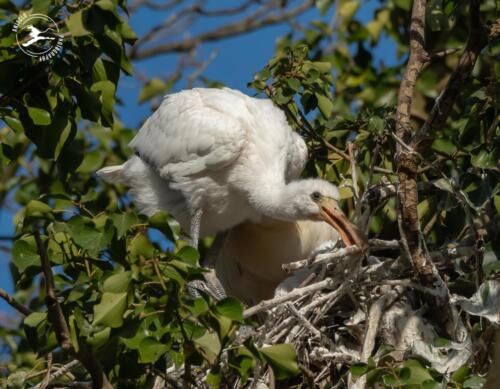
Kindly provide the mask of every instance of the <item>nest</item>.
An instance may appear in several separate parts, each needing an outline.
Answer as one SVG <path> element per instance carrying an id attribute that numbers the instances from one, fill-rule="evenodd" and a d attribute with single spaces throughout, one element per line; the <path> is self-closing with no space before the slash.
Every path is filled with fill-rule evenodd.
<path id="1" fill-rule="evenodd" d="M 314 261 L 304 260 L 284 265 L 284 269 L 292 275 L 278 288 L 274 299 L 264 301 L 244 311 L 245 317 L 260 315 L 265 317 L 261 325 L 250 334 L 243 334 L 242 338 L 250 336 L 258 346 L 280 343 L 292 343 L 297 353 L 300 367 L 303 372 L 302 382 L 292 382 L 303 387 L 333 385 L 337 387 L 362 388 L 367 386 L 367 374 L 354 377 L 349 367 L 359 363 L 379 367 L 397 366 L 410 358 L 420 360 L 424 366 L 442 375 L 445 382 L 452 373 L 470 361 L 474 353 L 482 352 L 488 359 L 488 351 L 474 344 L 470 326 L 466 327 L 457 310 L 457 306 L 470 315 L 486 317 L 494 324 L 500 324 L 500 282 L 486 281 L 471 298 L 449 294 L 445 297 L 453 317 L 454 331 L 448 335 L 443 327 L 443 316 L 447 313 L 435 310 L 434 299 L 443 297 L 439 288 L 425 287 L 410 277 L 413 273 L 410 262 L 404 257 L 398 241 L 385 241 L 372 239 L 368 252 L 363 253 L 355 246 L 337 249 L 317 256 Z M 455 247 L 431 254 L 437 266 L 442 268 L 458 257 L 467 255 L 467 249 Z M 260 377 L 259 381 L 262 386 L 273 381 L 271 369 Z M 440 343 L 444 336 L 450 340 L 444 344 Z M 294 283 L 296 288 L 289 290 Z"/>

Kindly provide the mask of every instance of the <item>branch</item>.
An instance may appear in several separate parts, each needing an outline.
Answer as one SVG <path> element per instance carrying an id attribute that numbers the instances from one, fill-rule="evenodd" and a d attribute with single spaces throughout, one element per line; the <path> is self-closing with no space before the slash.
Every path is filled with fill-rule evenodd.
<path id="1" fill-rule="evenodd" d="M 431 262 L 427 260 L 420 237 L 420 228 L 417 210 L 418 201 L 417 180 L 417 165 L 415 153 L 402 146 L 409 143 L 412 135 L 411 120 L 411 109 L 415 84 L 427 57 L 424 47 L 425 13 L 425 0 L 414 0 L 412 11 L 410 31 L 410 54 L 407 66 L 399 90 L 396 113 L 396 137 L 402 141 L 396 144 L 397 152 L 396 156 L 397 172 L 399 180 L 398 195 L 399 202 L 398 209 L 400 216 L 400 233 L 407 256 L 411 259 L 415 269 L 420 276 L 427 278 L 426 285 L 432 278 L 433 271 Z"/>
<path id="2" fill-rule="evenodd" d="M 450 293 L 426 249 L 424 239 L 420 229 L 420 222 L 417 211 L 418 199 L 417 180 L 418 170 L 416 145 L 415 140 L 420 138 L 426 129 L 422 128 L 412 140 L 411 111 L 414 88 L 418 77 L 429 57 L 424 47 L 426 0 L 414 0 L 412 10 L 410 33 L 410 54 L 407 66 L 399 90 L 396 113 L 396 136 L 401 141 L 397 143 L 396 163 L 399 182 L 398 191 L 398 224 L 402 245 L 423 285 L 428 287 L 435 288 L 438 294 L 432 301 L 436 307 L 436 317 L 446 329 L 447 333 L 454 339 L 458 337 L 463 325 L 459 320 L 457 311 L 449 303 Z M 471 32 L 480 27 L 479 14 L 479 0 L 471 0 Z M 450 106 L 445 108 L 445 117 L 440 112 L 439 107 L 435 109 L 428 122 L 432 123 L 439 118 L 443 124 L 447 114 L 452 111 Z M 462 75 L 460 79 L 467 78 Z M 457 90 L 453 94 L 459 94 Z M 468 46 L 470 52 L 470 41 Z"/>
<path id="3" fill-rule="evenodd" d="M 261 19 L 256 19 L 254 15 L 250 15 L 246 18 L 233 23 L 229 23 L 219 28 L 179 42 L 171 42 L 138 51 L 136 46 L 132 51 L 130 55 L 131 59 L 142 59 L 151 57 L 162 54 L 176 52 L 185 52 L 191 50 L 203 42 L 208 42 L 217 41 L 228 37 L 232 37 L 243 34 L 248 33 L 260 28 L 281 23 L 299 15 L 303 13 L 313 5 L 314 1 L 308 0 L 290 10 L 281 12 L 280 14 L 273 14 Z"/>
<path id="4" fill-rule="evenodd" d="M 465 82 L 470 76 L 481 50 L 488 44 L 488 37 L 481 23 L 480 14 L 480 0 L 470 0 L 469 19 L 470 27 L 468 41 L 455 69 L 452 73 L 445 87 L 440 96 L 436 99 L 435 103 L 427 120 L 417 135 L 411 143 L 412 148 L 423 150 L 425 147 L 424 139 L 435 130 L 443 127 L 452 110 L 454 103 L 460 92 Z M 494 26 L 491 30 L 491 39 L 496 35 Z"/>
<path id="5" fill-rule="evenodd" d="M 73 368 L 77 366 L 80 362 L 78 360 L 74 360 L 62 366 L 61 367 L 52 373 L 50 375 L 49 379 L 47 383 L 47 386 L 51 384 L 53 380 L 54 380 L 64 375 L 68 372 Z M 39 383 L 41 384 L 36 385 L 33 389 L 41 389 L 43 383 Z"/>
<path id="6" fill-rule="evenodd" d="M 308 295 L 316 291 L 326 288 L 331 288 L 335 287 L 336 283 L 332 278 L 327 278 L 324 280 L 319 282 L 305 287 L 299 288 L 294 289 L 288 293 L 274 298 L 262 301 L 258 304 L 245 310 L 243 314 L 244 318 L 250 317 L 260 312 L 276 306 L 281 304 L 290 300 L 294 300 L 303 296 Z"/>
<path id="7" fill-rule="evenodd" d="M 338 259 L 359 254 L 362 251 L 356 246 L 348 246 L 350 247 L 341 248 L 334 251 L 320 254 L 311 262 L 311 259 L 304 259 L 283 264 L 282 268 L 285 272 L 290 273 L 302 268 L 314 266 L 320 264 L 326 264 Z M 370 252 L 388 250 L 396 250 L 400 248 L 399 242 L 396 240 L 390 240 L 370 239 L 369 244 Z"/>
<path id="8" fill-rule="evenodd" d="M 80 350 L 76 353 L 71 343 L 69 329 L 60 304 L 57 298 L 50 261 L 47 252 L 46 248 L 41 238 L 39 231 L 35 228 L 34 235 L 38 250 L 41 259 L 41 263 L 45 281 L 45 289 L 46 295 L 45 299 L 48 311 L 48 317 L 54 328 L 59 346 L 64 350 L 74 354 L 91 375 L 94 389 L 113 389 L 101 367 L 100 363 L 89 348 L 84 344 L 80 345 Z"/>
<path id="9" fill-rule="evenodd" d="M 367 315 L 366 322 L 367 320 L 367 326 L 362 348 L 360 358 L 361 362 L 367 362 L 375 347 L 375 342 L 384 308 L 386 305 L 387 295 L 383 294 L 372 304 Z M 348 387 L 355 389 L 361 389 L 366 387 L 366 376 L 364 376 Z"/>
<path id="10" fill-rule="evenodd" d="M 46 249 L 41 239 L 39 231 L 35 228 L 34 235 L 38 250 L 41 260 L 41 264 L 45 281 L 45 291 L 46 295 L 45 299 L 48 311 L 48 316 L 51 323 L 53 324 L 58 342 L 63 350 L 68 351 L 72 348 L 69 329 L 61 307 L 57 298 L 50 261 L 48 257 Z"/>
<path id="11" fill-rule="evenodd" d="M 6 302 L 19 312 L 26 316 L 27 316 L 33 312 L 31 309 L 25 306 L 20 303 L 14 298 L 7 293 L 4 289 L 0 288 L 0 298 L 4 299 Z"/>

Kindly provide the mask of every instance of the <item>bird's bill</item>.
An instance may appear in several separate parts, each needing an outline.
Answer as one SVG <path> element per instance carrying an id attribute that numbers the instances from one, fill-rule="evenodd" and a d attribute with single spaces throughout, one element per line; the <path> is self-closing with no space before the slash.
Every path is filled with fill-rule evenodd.
<path id="1" fill-rule="evenodd" d="M 324 221 L 325 221 L 338 231 L 343 242 L 346 247 L 354 245 L 358 246 L 360 248 L 364 248 L 366 244 L 365 240 L 357 229 L 357 228 L 352 225 L 346 216 L 338 206 L 337 202 L 333 199 L 327 198 L 322 201 L 320 205 L 321 207 L 321 215 Z"/>

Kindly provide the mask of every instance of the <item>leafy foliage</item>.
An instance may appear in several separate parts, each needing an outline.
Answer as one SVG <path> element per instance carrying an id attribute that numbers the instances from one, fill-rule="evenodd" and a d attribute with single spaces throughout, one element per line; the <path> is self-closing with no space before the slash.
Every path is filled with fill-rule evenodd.
<path id="1" fill-rule="evenodd" d="M 213 388 L 244 384 L 267 365 L 271 366 L 277 379 L 304 386 L 312 378 L 299 373 L 304 360 L 289 344 L 265 345 L 237 341 L 240 325 L 253 323 L 243 319 L 241 303 L 231 298 L 216 302 L 206 294 L 194 299 L 187 292 L 187 281 L 200 278 L 204 270 L 198 266 L 198 252 L 187 246 L 176 222 L 163 213 L 148 219 L 136 212 L 123 187 L 103 185 L 93 173 L 100 167 L 123 162 L 130 153 L 126 146 L 135 133 L 121 123 L 115 112 L 117 86 L 123 76 L 133 72 L 126 50 L 137 39 L 127 22 L 127 4 L 119 0 L 80 2 L 35 0 L 23 10 L 8 0 L 0 1 L 0 117 L 6 126 L 0 130 L 0 174 L 0 204 L 15 203 L 16 236 L 12 244 L 12 273 L 16 286 L 15 297 L 34 312 L 23 319 L 22 329 L 0 327 L 8 362 L 0 367 L 0 374 L 8 387 L 27 387 L 43 379 L 44 360 L 50 352 L 57 366 L 91 353 L 111 383 L 125 387 L 151 387 L 155 376 L 173 367 L 175 378 L 188 380 L 195 369 L 207 371 L 205 382 Z M 360 11 L 366 5 L 358 0 L 319 1 L 315 4 L 323 15 L 278 40 L 275 55 L 249 84 L 285 110 L 292 125 L 306 138 L 312 156 L 304 175 L 322 177 L 342 185 L 343 206 L 372 238 L 399 239 L 395 198 L 378 199 L 368 188 L 396 182 L 394 158 L 397 140 L 394 136 L 394 113 L 398 89 L 408 51 L 410 0 L 379 1 L 370 21 L 360 22 Z M 449 120 L 429 135 L 428 145 L 419 156 L 420 202 L 417 207 L 428 250 L 438 252 L 451 248 L 473 247 L 472 251 L 451 260 L 443 259 L 438 267 L 447 274 L 449 290 L 471 296 L 483 281 L 498 279 L 500 264 L 499 218 L 500 214 L 498 88 L 500 46 L 497 38 L 482 52 L 472 74 L 459 92 Z M 467 42 L 468 6 L 466 1 L 429 1 L 427 14 L 426 47 L 430 54 L 458 48 L 457 52 L 428 63 L 416 86 L 412 115 L 414 128 L 421 127 Z M 392 387 L 436 387 L 446 381 L 458 388 L 480 388 L 487 367 L 485 351 L 478 351 L 476 361 L 449 374 L 438 374 L 427 361 L 411 358 L 395 361 L 384 357 L 382 344 L 377 352 L 383 357 L 331 371 L 330 382 L 342 382 L 347 375 L 366 378 L 368 383 Z M 18 51 L 13 27 L 17 17 L 42 12 L 55 19 L 65 39 L 59 58 L 42 63 Z M 71 350 L 63 350 L 58 343 L 54 323 L 46 303 L 46 282 L 34 230 L 41 231 L 44 250 L 50 259 L 56 291 L 69 330 Z M 138 102 L 149 101 L 175 87 L 182 78 L 178 71 L 164 79 L 151 78 L 138 95 Z M 374 62 L 381 45 L 390 42 L 399 59 L 394 63 Z M 475 340 L 487 343 L 490 325 L 471 318 Z M 496 7 L 494 0 L 484 0 L 481 7 L 482 21 L 493 20 Z M 71 371 L 78 380 L 90 380 L 89 369 L 84 362 Z M 356 201 L 363 198 L 372 206 L 357 210 Z"/>

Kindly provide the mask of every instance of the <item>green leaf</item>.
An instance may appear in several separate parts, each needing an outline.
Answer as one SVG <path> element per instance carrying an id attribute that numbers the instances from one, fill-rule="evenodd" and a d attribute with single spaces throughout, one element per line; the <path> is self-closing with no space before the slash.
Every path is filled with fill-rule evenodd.
<path id="1" fill-rule="evenodd" d="M 454 154 L 457 150 L 457 148 L 450 139 L 441 138 L 434 140 L 431 147 L 435 150 L 449 155 L 450 155 Z"/>
<path id="2" fill-rule="evenodd" d="M 140 104 L 160 94 L 162 94 L 168 89 L 168 85 L 159 78 L 153 78 L 146 83 L 141 91 L 138 100 Z"/>
<path id="3" fill-rule="evenodd" d="M 87 338 L 87 342 L 92 346 L 93 346 L 94 350 L 99 348 L 103 346 L 107 343 L 110 336 L 111 330 L 112 329 L 108 327 L 92 335 L 91 337 Z"/>
<path id="4" fill-rule="evenodd" d="M 345 24 L 350 21 L 358 9 L 360 4 L 359 0 L 347 0 L 349 1 L 344 1 L 340 3 L 339 8 L 339 15 Z"/>
<path id="5" fill-rule="evenodd" d="M 41 266 L 39 254 L 29 243 L 24 240 L 15 240 L 12 251 L 12 263 L 16 266 L 20 273 L 23 273 L 27 268 L 36 266 L 39 267 Z"/>
<path id="6" fill-rule="evenodd" d="M 316 93 L 316 97 L 318 101 L 318 106 L 320 110 L 324 117 L 328 119 L 331 115 L 334 107 L 332 101 L 327 97 L 321 94 Z"/>
<path id="7" fill-rule="evenodd" d="M 444 191 L 446 191 L 450 193 L 453 193 L 453 188 L 449 180 L 442 178 L 439 179 L 432 182 L 432 184 L 438 188 Z"/>
<path id="8" fill-rule="evenodd" d="M 500 215 L 500 195 L 495 195 L 493 199 L 494 204 L 496 209 L 497 214 Z"/>
<path id="9" fill-rule="evenodd" d="M 37 216 L 39 217 L 51 212 L 53 210 L 52 209 L 49 205 L 37 200 L 31 200 L 26 206 L 25 212 L 25 216 Z"/>
<path id="10" fill-rule="evenodd" d="M 332 69 L 332 65 L 330 62 L 322 61 L 313 61 L 312 64 L 313 68 L 317 69 L 320 73 L 329 73 Z"/>
<path id="11" fill-rule="evenodd" d="M 23 127 L 21 121 L 18 119 L 14 117 L 8 116 L 6 116 L 2 118 L 9 127 L 13 130 L 17 132 L 21 132 L 23 131 Z"/>
<path id="12" fill-rule="evenodd" d="M 116 8 L 114 3 L 110 0 L 100 0 L 94 3 L 99 7 L 104 10 L 112 11 Z"/>
<path id="13" fill-rule="evenodd" d="M 381 134 L 383 132 L 385 124 L 385 121 L 381 118 L 377 116 L 373 116 L 369 119 L 368 126 L 369 131 L 374 132 Z"/>
<path id="14" fill-rule="evenodd" d="M 489 152 L 485 150 L 481 150 L 478 154 L 472 154 L 471 158 L 471 162 L 475 167 L 480 168 L 491 168 L 497 166 L 498 162 L 498 156 L 497 154 L 496 156 L 494 152 Z"/>
<path id="15" fill-rule="evenodd" d="M 132 240 L 130 244 L 130 254 L 132 258 L 139 256 L 141 256 L 147 259 L 154 256 L 155 249 L 153 245 L 149 241 L 147 237 L 142 233 L 138 233 Z"/>
<path id="16" fill-rule="evenodd" d="M 103 80 L 94 83 L 90 88 L 92 92 L 100 92 L 101 110 L 101 118 L 103 121 L 103 125 L 110 126 L 113 122 L 113 118 L 115 98 L 115 94 L 116 86 L 112 81 L 108 80 Z"/>
<path id="17" fill-rule="evenodd" d="M 208 311 L 209 309 L 208 303 L 201 297 L 197 298 L 193 299 L 195 300 L 189 300 L 183 303 L 183 306 L 190 311 L 192 315 L 196 317 Z"/>
<path id="18" fill-rule="evenodd" d="M 34 13 L 36 13 L 47 14 L 51 3 L 51 0 L 32 0 L 33 12 Z"/>
<path id="19" fill-rule="evenodd" d="M 23 323 L 26 326 L 35 328 L 36 327 L 44 321 L 47 317 L 47 313 L 41 312 L 34 312 L 24 318 Z"/>
<path id="20" fill-rule="evenodd" d="M 221 344 L 219 338 L 216 333 L 206 331 L 202 336 L 195 339 L 194 340 L 195 345 L 202 354 L 210 363 L 214 363 L 221 349 Z"/>
<path id="21" fill-rule="evenodd" d="M 118 239 L 121 239 L 133 225 L 137 223 L 137 218 L 135 214 L 129 213 L 124 213 L 122 214 L 112 214 L 111 218 L 115 227 L 117 231 L 117 235 Z"/>
<path id="22" fill-rule="evenodd" d="M 316 6 L 322 15 L 324 15 L 333 3 L 333 0 L 316 0 L 315 2 Z"/>
<path id="23" fill-rule="evenodd" d="M 148 337 L 143 339 L 140 343 L 138 348 L 139 354 L 139 361 L 142 363 L 152 363 L 156 362 L 159 358 L 169 350 L 168 346 L 159 342 L 155 339 L 151 337 Z"/>
<path id="24" fill-rule="evenodd" d="M 292 344 L 278 344 L 258 349 L 259 352 L 272 368 L 278 380 L 284 379 L 298 375 L 300 372 L 296 359 L 296 354 Z"/>
<path id="25" fill-rule="evenodd" d="M 121 326 L 123 322 L 123 315 L 127 306 L 127 292 L 119 293 L 104 292 L 102 296 L 100 303 L 94 306 L 94 316 L 93 325 L 99 325 L 108 326 L 112 328 L 116 328 Z"/>
<path id="26" fill-rule="evenodd" d="M 451 377 L 452 380 L 458 383 L 462 383 L 467 377 L 469 373 L 470 369 L 468 365 L 463 365 L 452 374 Z"/>
<path id="27" fill-rule="evenodd" d="M 349 369 L 351 373 L 354 378 L 358 378 L 368 372 L 369 368 L 367 364 L 366 363 L 358 362 L 360 363 L 355 363 L 351 365 L 350 369 Z"/>
<path id="28" fill-rule="evenodd" d="M 463 389 L 482 389 L 486 381 L 486 379 L 478 376 L 474 376 L 470 378 L 463 382 Z"/>
<path id="29" fill-rule="evenodd" d="M 231 297 L 229 297 L 222 300 L 218 301 L 216 307 L 216 311 L 220 314 L 234 321 L 238 322 L 243 323 L 243 306 L 240 301 Z"/>
<path id="30" fill-rule="evenodd" d="M 39 125 L 48 125 L 52 122 L 51 121 L 50 113 L 43 109 L 34 107 L 28 107 L 27 109 L 30 117 L 33 121 L 34 124 Z"/>
<path id="31" fill-rule="evenodd" d="M 102 233 L 101 233 L 94 228 L 93 223 L 89 220 L 80 216 L 75 216 L 69 220 L 66 224 L 68 228 L 72 238 L 76 244 L 92 253 L 98 253 L 100 246 Z"/>
<path id="32" fill-rule="evenodd" d="M 175 281 L 179 284 L 179 286 L 183 287 L 186 282 L 186 281 L 182 275 L 173 267 L 168 265 L 163 267 L 162 268 L 162 273 L 167 277 Z"/>
<path id="33" fill-rule="evenodd" d="M 434 380 L 430 374 L 427 369 L 422 366 L 417 360 L 409 359 L 404 364 L 405 368 L 409 369 L 410 373 L 409 378 L 405 380 L 405 384 L 410 385 L 417 385 L 421 384 L 425 381 Z"/>
<path id="34" fill-rule="evenodd" d="M 66 24 L 71 36 L 75 37 L 84 36 L 92 33 L 86 29 L 84 25 L 83 18 L 84 15 L 83 10 L 79 10 L 79 11 L 75 13 L 70 15 L 70 17 L 66 20 Z"/>
<path id="35" fill-rule="evenodd" d="M 289 87 L 296 92 L 300 91 L 301 85 L 300 81 L 296 78 L 288 78 L 286 81 Z"/>
<path id="36" fill-rule="evenodd" d="M 18 13 L 17 8 L 11 1 L 7 0 L 0 0 L 0 9 L 3 9 L 14 13 Z"/>
<path id="37" fill-rule="evenodd" d="M 176 257 L 187 263 L 192 266 L 196 266 L 198 262 L 199 258 L 199 252 L 194 248 L 190 246 L 184 246 L 176 253 Z"/>
<path id="38" fill-rule="evenodd" d="M 85 154 L 84 158 L 81 164 L 76 170 L 76 172 L 81 173 L 92 173 L 98 170 L 103 164 L 105 158 L 105 154 L 100 150 L 95 150 Z"/>
<path id="39" fill-rule="evenodd" d="M 114 274 L 106 279 L 103 284 L 103 291 L 113 293 L 120 293 L 127 292 L 131 279 L 131 271 L 124 271 L 119 273 Z"/>

